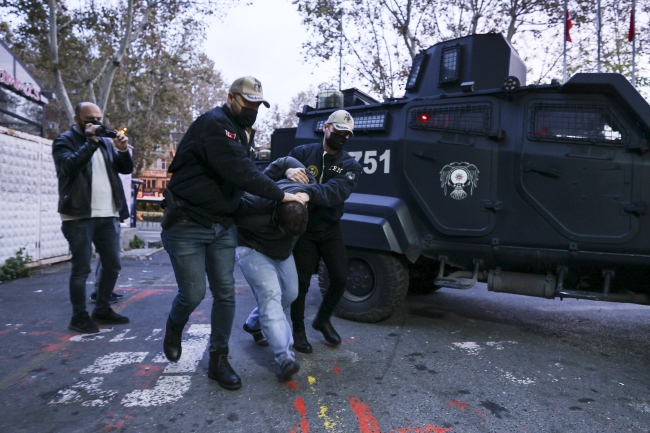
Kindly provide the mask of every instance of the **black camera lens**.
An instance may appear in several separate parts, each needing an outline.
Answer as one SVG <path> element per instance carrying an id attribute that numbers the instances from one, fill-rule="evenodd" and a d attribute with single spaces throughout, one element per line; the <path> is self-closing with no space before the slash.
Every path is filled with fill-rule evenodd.
<path id="1" fill-rule="evenodd" d="M 101 125 L 96 129 L 95 134 L 99 137 L 116 138 L 117 136 L 117 131 L 109 129 L 104 125 Z"/>

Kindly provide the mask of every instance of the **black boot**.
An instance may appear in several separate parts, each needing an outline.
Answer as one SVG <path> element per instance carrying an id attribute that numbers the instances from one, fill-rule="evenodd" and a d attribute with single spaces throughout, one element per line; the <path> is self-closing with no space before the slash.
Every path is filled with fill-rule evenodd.
<path id="1" fill-rule="evenodd" d="M 176 362 L 180 359 L 182 351 L 181 341 L 182 339 L 182 329 L 179 331 L 173 331 L 171 323 L 168 318 L 166 325 L 166 332 L 164 340 L 164 353 L 168 360 L 172 362 Z"/>
<path id="2" fill-rule="evenodd" d="M 228 348 L 223 349 L 219 349 L 216 351 L 209 351 L 210 355 L 208 375 L 209 378 L 215 380 L 224 388 L 230 390 L 237 390 L 242 386 L 240 377 L 235 372 L 229 363 L 228 358 Z"/>
<path id="3" fill-rule="evenodd" d="M 312 327 L 322 333 L 326 341 L 335 346 L 337 346 L 341 343 L 341 339 L 339 335 L 333 327 L 329 319 L 322 319 L 317 316 L 313 322 Z"/>
<path id="4" fill-rule="evenodd" d="M 294 339 L 293 348 L 297 351 L 303 353 L 312 353 L 312 347 L 308 341 L 306 335 L 306 331 L 300 332 L 293 332 L 293 341 Z"/>
<path id="5" fill-rule="evenodd" d="M 252 335 L 256 344 L 259 346 L 267 347 L 270 345 L 269 344 L 261 330 L 254 330 L 247 325 L 247 323 L 244 323 L 243 327 L 244 331 Z"/>

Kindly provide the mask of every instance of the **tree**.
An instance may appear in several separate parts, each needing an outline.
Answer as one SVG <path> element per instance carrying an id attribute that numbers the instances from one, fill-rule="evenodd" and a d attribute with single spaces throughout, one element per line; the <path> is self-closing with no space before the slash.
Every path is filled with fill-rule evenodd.
<path id="1" fill-rule="evenodd" d="M 90 4 L 84 3 L 76 8 L 70 7 L 62 0 L 5 0 L 5 10 L 17 17 L 15 48 L 27 56 L 36 69 L 50 71 L 52 84 L 56 90 L 58 104 L 67 116 L 69 124 L 73 121 L 72 95 L 83 93 L 86 100 L 97 103 L 105 114 L 107 110 L 116 74 L 123 63 L 128 60 L 127 55 L 135 42 L 141 39 L 146 32 L 158 26 L 165 26 L 180 20 L 191 26 L 198 27 L 202 26 L 201 22 L 193 17 L 216 13 L 221 5 L 235 4 L 238 0 L 128 0 L 124 2 L 104 1 L 95 1 Z"/>
<path id="2" fill-rule="evenodd" d="M 266 115 L 257 121 L 255 125 L 256 132 L 255 141 L 257 146 L 266 147 L 270 147 L 271 135 L 275 129 L 296 127 L 299 119 L 295 114 L 302 111 L 303 105 L 316 106 L 317 90 L 330 86 L 325 84 L 321 84 L 318 89 L 311 87 L 305 91 L 301 91 L 292 98 L 287 111 L 283 110 L 278 104 L 274 104 Z"/>

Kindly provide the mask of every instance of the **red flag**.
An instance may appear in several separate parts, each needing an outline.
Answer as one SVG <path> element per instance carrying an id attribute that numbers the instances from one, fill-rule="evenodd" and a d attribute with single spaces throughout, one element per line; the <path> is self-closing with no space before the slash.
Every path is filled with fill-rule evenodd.
<path id="1" fill-rule="evenodd" d="M 630 24 L 628 37 L 628 41 L 631 42 L 634 40 L 635 34 L 635 19 L 634 10 L 631 11 L 630 20 Z"/>
<path id="2" fill-rule="evenodd" d="M 573 25 L 572 23 L 572 19 L 569 11 L 567 9 L 566 14 L 566 41 L 571 42 L 572 42 L 572 40 L 570 34 L 570 29 L 571 29 Z"/>

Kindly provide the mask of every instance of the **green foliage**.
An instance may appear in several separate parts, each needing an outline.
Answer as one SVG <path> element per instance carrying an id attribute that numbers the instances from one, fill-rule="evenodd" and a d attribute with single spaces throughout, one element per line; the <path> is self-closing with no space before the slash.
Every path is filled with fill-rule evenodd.
<path id="1" fill-rule="evenodd" d="M 6 260 L 4 265 L 0 269 L 0 281 L 5 281 L 7 280 L 31 276 L 31 268 L 27 267 L 26 265 L 31 262 L 30 256 L 24 252 L 24 248 L 20 248 L 14 257 L 11 257 Z"/>
<path id="2" fill-rule="evenodd" d="M 141 238 L 136 235 L 130 242 L 128 246 L 132 249 L 140 249 L 145 247 L 145 241 Z"/>

